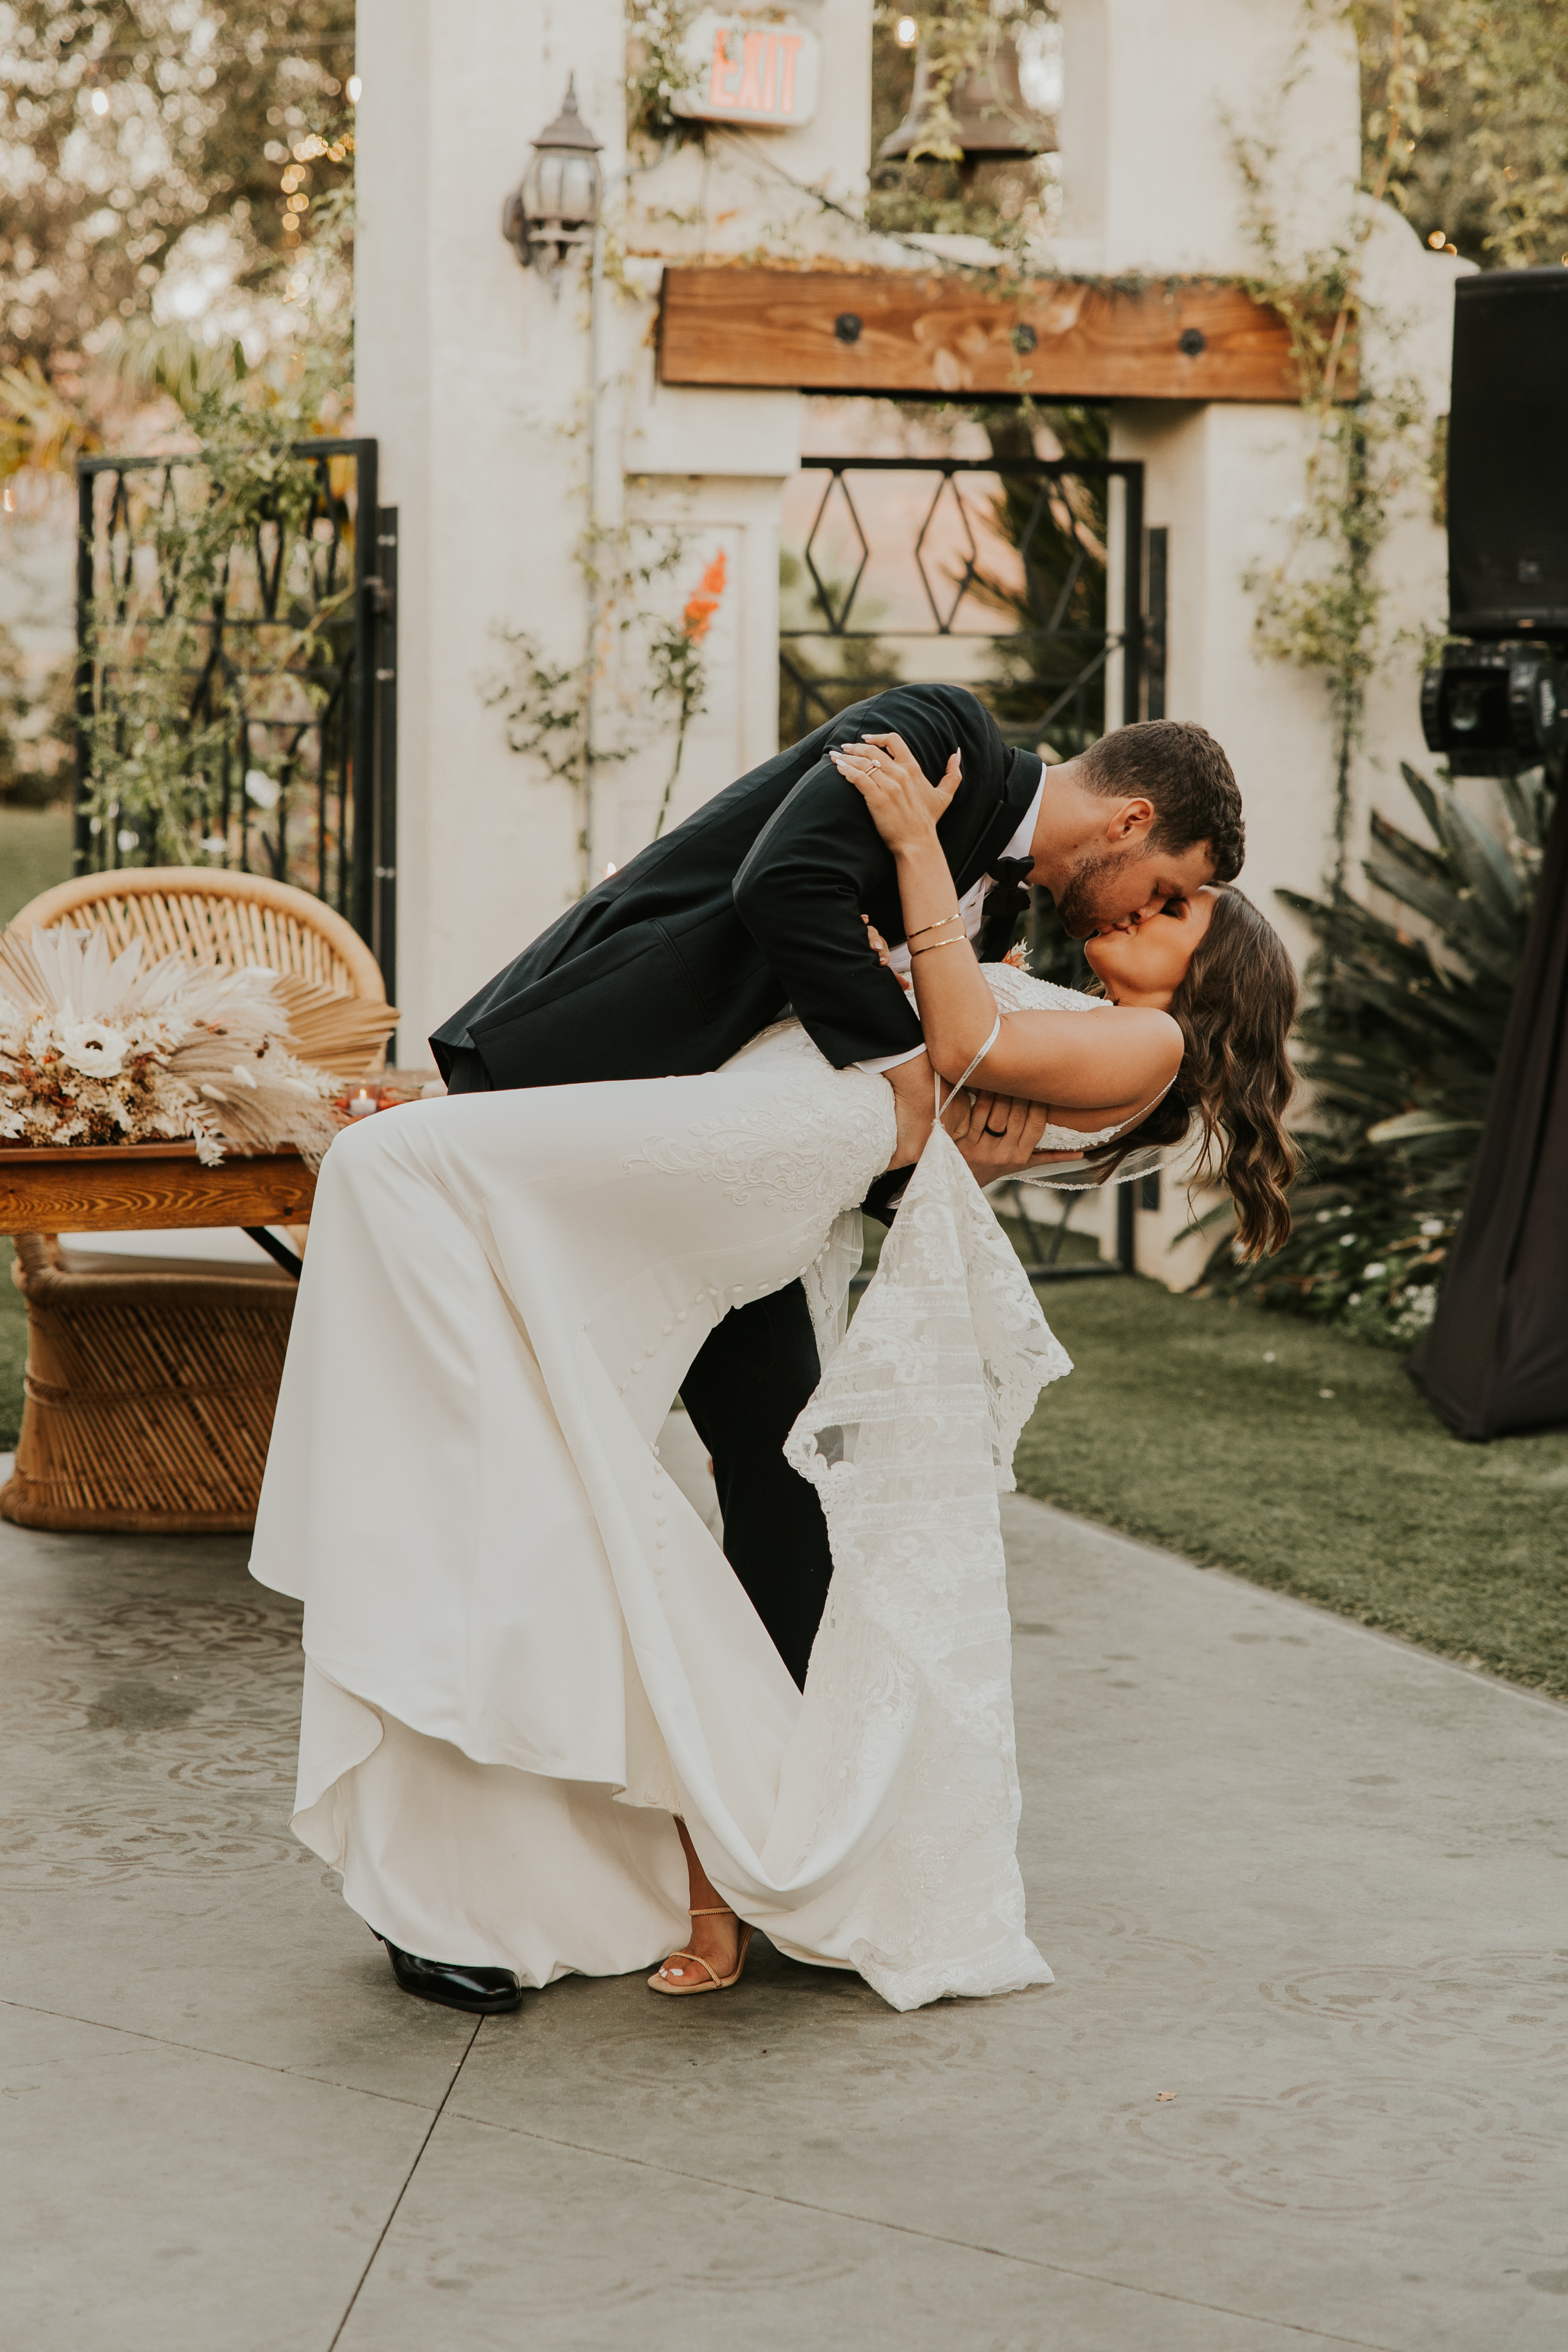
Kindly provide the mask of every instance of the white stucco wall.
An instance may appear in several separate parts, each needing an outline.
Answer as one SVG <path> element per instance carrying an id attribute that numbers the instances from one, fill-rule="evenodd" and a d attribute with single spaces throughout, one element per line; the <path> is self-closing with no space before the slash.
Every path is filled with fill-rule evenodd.
<path id="1" fill-rule="evenodd" d="M 1331 240 L 1346 211 L 1360 168 L 1358 81 L 1354 36 L 1348 21 L 1290 0 L 1058 0 L 1063 31 L 1062 218 L 1054 257 L 1073 274 L 1246 274 L 1257 266 L 1245 228 L 1233 143 L 1238 137 L 1272 147 L 1270 175 L 1287 243 L 1300 251 Z"/>
<path id="2" fill-rule="evenodd" d="M 698 253 L 916 263 L 818 202 L 814 190 L 853 211 L 869 168 L 869 0 L 799 0 L 828 53 L 821 111 L 804 131 L 720 134 L 624 180 L 623 20 L 616 0 L 364 0 L 360 12 L 358 376 L 361 427 L 382 442 L 383 497 L 402 512 L 400 974 L 405 1051 L 612 862 L 622 863 L 651 833 L 674 753 L 671 715 L 648 703 L 643 611 L 673 619 L 711 560 L 725 555 L 726 590 L 705 648 L 706 708 L 694 719 L 666 822 L 678 818 L 775 747 L 779 494 L 800 461 L 800 403 L 793 393 L 701 392 L 656 384 L 652 330 L 663 262 Z M 1354 45 L 1343 23 L 1286 0 L 1064 0 L 1063 227 L 1054 263 L 1082 274 L 1238 274 L 1255 268 L 1234 137 L 1268 146 L 1270 198 L 1297 256 L 1342 238 L 1354 219 L 1360 136 Z M 1231 752 L 1249 807 L 1248 889 L 1272 914 L 1281 885 L 1314 887 L 1326 866 L 1333 820 L 1334 742 L 1323 682 L 1256 653 L 1247 572 L 1279 560 L 1302 488 L 1305 425 L 1292 407 L 1136 403 L 1114 410 L 1113 449 L 1145 464 L 1145 520 L 1170 531 L 1168 713 L 1208 725 Z M 591 839 L 581 847 L 573 793 L 507 749 L 501 718 L 481 695 L 500 626 L 530 631 L 546 660 L 571 668 L 585 660 L 589 315 L 585 271 L 572 264 L 557 289 L 518 265 L 497 224 L 538 131 L 559 110 L 569 71 L 603 149 L 611 246 L 601 318 L 597 497 L 601 574 L 674 554 L 666 573 L 625 591 L 603 629 Z M 1429 255 L 1391 212 L 1375 221 L 1362 251 L 1367 289 L 1399 335 L 1387 350 L 1371 331 L 1363 365 L 1414 373 L 1434 414 L 1446 404 L 1453 259 Z M 1444 549 L 1425 475 L 1414 467 L 1380 561 L 1393 628 L 1415 632 L 1442 618 Z M 1398 807 L 1397 760 L 1420 757 L 1413 652 L 1374 683 L 1355 783 L 1358 833 L 1370 798 Z"/>

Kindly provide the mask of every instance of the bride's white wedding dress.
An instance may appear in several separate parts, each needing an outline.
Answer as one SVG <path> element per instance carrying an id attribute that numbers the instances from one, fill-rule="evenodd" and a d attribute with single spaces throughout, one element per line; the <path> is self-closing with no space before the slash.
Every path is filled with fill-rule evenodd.
<path id="1" fill-rule="evenodd" d="M 338 1138 L 323 1167 L 256 1528 L 252 1573 L 305 1601 L 306 1672 L 295 1831 L 342 1875 L 350 1906 L 396 1943 L 428 1958 L 510 1967 L 528 1982 L 650 1967 L 686 1939 L 686 1871 L 671 1816 L 681 1813 L 714 1885 L 788 1954 L 859 1971 L 896 2008 L 1051 1980 L 1023 1923 L 1006 1585 L 997 1497 L 1040 1386 L 1071 1370 L 991 1210 L 946 1134 L 933 1134 L 848 1335 L 844 1307 L 861 1251 L 858 1203 L 894 1146 L 894 1100 L 882 1077 L 830 1066 L 797 1023 L 784 1019 L 713 1075 L 459 1097 L 380 1114 Z M 786 1449 L 822 1499 L 834 1573 L 804 1693 L 799 1694 L 716 1543 L 656 1459 L 656 1436 L 702 1340 L 727 1308 L 804 1277 L 825 1371 Z M 987 970 L 1000 1009 L 1099 1007 L 1000 965 Z"/>

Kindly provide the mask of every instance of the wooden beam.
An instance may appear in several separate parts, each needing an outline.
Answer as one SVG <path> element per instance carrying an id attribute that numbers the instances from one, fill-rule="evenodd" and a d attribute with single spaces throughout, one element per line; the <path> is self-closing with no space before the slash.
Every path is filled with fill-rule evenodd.
<path id="1" fill-rule="evenodd" d="M 1301 393 L 1284 320 L 1233 286 L 1204 283 L 1152 286 L 1134 291 L 1078 282 L 1026 279 L 995 289 L 955 275 L 858 274 L 713 266 L 665 268 L 659 331 L 659 374 L 664 383 L 958 398 L 1030 394 L 1040 399 L 1143 399 L 1296 404 Z M 1345 396 L 1354 391 L 1354 372 L 1341 384 Z"/>

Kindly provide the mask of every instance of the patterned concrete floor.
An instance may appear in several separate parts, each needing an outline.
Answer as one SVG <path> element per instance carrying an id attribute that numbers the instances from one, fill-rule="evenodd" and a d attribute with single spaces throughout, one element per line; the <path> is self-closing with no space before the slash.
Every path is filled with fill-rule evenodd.
<path id="1" fill-rule="evenodd" d="M 653 2001 L 637 1979 L 567 1982 L 484 2025 L 409 2001 L 287 1823 L 298 1669 L 295 1612 L 246 1580 L 242 1543 L 54 1538 L 0 1528 L 4 1972 L 4 2339 L 22 2352 L 556 2352 L 556 2347 L 1044 2347 L 1053 2352 L 1248 2352 L 1349 2344 L 1396 2352 L 1557 2352 L 1568 2320 L 1564 2058 L 1568 2052 L 1568 1712 L 1019 1500 L 1008 1506 L 1030 1921 L 1058 1983 L 1009 2000 L 894 2015 L 857 1981 L 759 1954 L 737 1993 L 691 2006 Z"/>

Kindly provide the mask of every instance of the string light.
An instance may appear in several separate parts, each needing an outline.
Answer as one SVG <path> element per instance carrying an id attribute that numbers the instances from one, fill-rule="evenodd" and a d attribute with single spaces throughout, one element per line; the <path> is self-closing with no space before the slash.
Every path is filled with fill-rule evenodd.
<path id="1" fill-rule="evenodd" d="M 92 110 L 100 117 L 106 115 L 110 110 L 110 100 L 107 92 L 102 88 L 92 90 L 90 100 Z"/>
<path id="2" fill-rule="evenodd" d="M 899 18 L 895 30 L 895 38 L 897 45 L 904 48 L 910 48 L 916 45 L 919 36 L 918 23 L 913 16 L 906 15 Z"/>
<path id="3" fill-rule="evenodd" d="M 357 73 L 349 78 L 346 87 L 346 94 L 349 103 L 353 106 L 358 106 L 362 91 L 362 79 Z"/>

